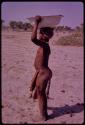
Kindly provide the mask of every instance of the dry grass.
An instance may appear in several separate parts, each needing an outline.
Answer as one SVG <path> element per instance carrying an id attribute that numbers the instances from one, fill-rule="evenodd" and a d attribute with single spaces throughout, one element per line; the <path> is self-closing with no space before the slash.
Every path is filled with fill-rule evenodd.
<path id="1" fill-rule="evenodd" d="M 75 32 L 71 34 L 64 36 L 60 37 L 56 42 L 55 40 L 56 43 L 54 44 L 59 45 L 65 45 L 78 46 L 83 46 L 83 32 L 79 31 L 81 32 L 76 31 L 78 32 Z"/>

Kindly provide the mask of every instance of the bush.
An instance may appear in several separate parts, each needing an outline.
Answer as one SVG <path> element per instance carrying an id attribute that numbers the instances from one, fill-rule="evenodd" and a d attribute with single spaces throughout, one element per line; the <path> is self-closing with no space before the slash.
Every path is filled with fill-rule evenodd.
<path id="1" fill-rule="evenodd" d="M 82 46 L 83 44 L 83 33 L 81 32 L 74 32 L 74 33 L 70 35 L 64 36 L 58 39 L 59 40 L 55 43 L 58 45 L 67 45 L 78 46 Z"/>

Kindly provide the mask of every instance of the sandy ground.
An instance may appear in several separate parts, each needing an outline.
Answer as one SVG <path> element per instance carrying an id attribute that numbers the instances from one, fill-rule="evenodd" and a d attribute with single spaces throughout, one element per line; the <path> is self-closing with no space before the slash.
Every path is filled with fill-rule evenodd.
<path id="1" fill-rule="evenodd" d="M 84 117 L 83 112 L 84 114 L 83 104 L 84 102 L 83 97 L 84 99 L 83 91 L 84 93 L 83 82 L 83 47 L 63 46 L 57 46 L 52 44 L 53 39 L 57 39 L 55 35 L 50 42 L 51 49 L 51 53 L 49 62 L 49 66 L 53 72 L 53 76 L 51 82 L 50 95 L 50 99 L 48 99 L 48 108 L 49 120 L 45 121 L 46 122 L 41 121 L 40 122 L 38 118 L 39 114 L 38 107 L 38 102 L 28 98 L 29 96 L 29 89 L 32 77 L 33 77 L 35 70 L 33 66 L 34 60 L 36 53 L 36 51 L 38 47 L 35 45 L 30 41 L 30 37 L 31 33 L 29 32 L 17 32 L 6 31 L 2 32 L 2 122 L 5 123 L 11 124 L 16 123 L 20 124 L 23 123 L 52 123 L 69 124 L 77 123 L 75 124 L 82 123 L 83 123 Z"/>

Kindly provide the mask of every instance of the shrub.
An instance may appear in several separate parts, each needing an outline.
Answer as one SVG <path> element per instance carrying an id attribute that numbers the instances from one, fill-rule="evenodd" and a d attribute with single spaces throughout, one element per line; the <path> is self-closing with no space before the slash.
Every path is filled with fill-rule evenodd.
<path id="1" fill-rule="evenodd" d="M 65 36 L 62 36 L 62 37 L 57 40 L 59 41 L 56 41 L 56 44 L 59 45 L 67 45 L 78 46 L 82 46 L 83 44 L 83 33 L 81 32 L 74 32 L 73 34 Z"/>

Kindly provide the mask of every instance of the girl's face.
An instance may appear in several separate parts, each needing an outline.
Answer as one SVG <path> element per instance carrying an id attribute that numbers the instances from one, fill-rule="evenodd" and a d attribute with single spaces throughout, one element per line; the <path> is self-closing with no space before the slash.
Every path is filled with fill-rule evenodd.
<path id="1" fill-rule="evenodd" d="M 41 32 L 39 35 L 39 39 L 45 42 L 48 42 L 50 38 L 49 36 L 43 33 L 41 34 Z"/>

